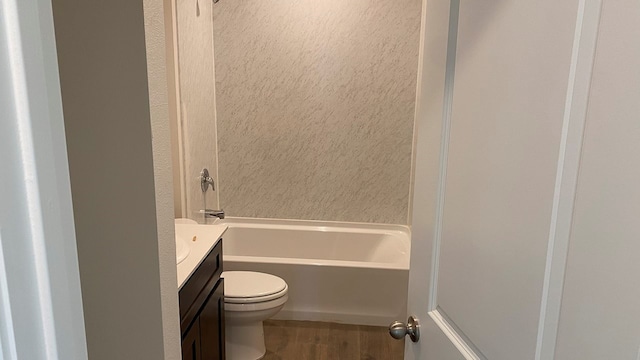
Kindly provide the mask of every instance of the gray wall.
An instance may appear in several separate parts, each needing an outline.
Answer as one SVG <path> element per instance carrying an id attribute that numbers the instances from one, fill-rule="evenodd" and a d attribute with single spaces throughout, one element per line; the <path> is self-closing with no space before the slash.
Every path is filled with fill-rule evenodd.
<path id="1" fill-rule="evenodd" d="M 220 205 L 232 216 L 371 222 L 407 224 L 410 186 L 411 162 L 421 5 L 419 0 L 380 1 L 366 0 L 299 0 L 239 0 L 219 2 L 213 6 L 219 186 Z M 206 133 L 213 142 L 215 133 Z"/>
<path id="2" fill-rule="evenodd" d="M 160 273 L 151 132 L 142 0 L 83 1 L 67 0 L 54 0 L 53 5 L 70 171 L 88 351 L 91 360 L 136 359 L 164 359 Z M 161 239 L 166 239 L 166 234 L 160 234 Z"/>

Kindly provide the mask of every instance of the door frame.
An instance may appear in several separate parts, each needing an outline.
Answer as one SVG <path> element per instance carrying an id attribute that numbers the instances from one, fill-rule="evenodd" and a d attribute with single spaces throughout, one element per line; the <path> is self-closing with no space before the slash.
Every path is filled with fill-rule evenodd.
<path id="1" fill-rule="evenodd" d="M 0 110 L 2 116 L 0 123 L 0 184 L 0 289 L 0 357 L 9 360 L 24 359 L 87 359 L 87 352 L 69 175 L 51 2 L 46 0 L 5 0 L 0 3 Z"/>

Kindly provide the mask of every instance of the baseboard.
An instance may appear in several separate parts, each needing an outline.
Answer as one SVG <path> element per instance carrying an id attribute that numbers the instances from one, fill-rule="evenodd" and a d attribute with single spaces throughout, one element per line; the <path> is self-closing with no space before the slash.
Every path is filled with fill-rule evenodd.
<path id="1" fill-rule="evenodd" d="M 278 320 L 316 321 L 356 325 L 379 326 L 387 327 L 394 320 L 384 316 L 377 316 L 354 314 L 336 313 L 305 311 L 299 311 L 283 310 L 271 319 Z"/>

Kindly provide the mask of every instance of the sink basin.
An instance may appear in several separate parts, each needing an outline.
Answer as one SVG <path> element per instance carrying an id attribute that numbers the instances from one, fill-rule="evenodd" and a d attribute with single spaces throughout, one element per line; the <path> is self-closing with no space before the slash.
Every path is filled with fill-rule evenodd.
<path id="1" fill-rule="evenodd" d="M 179 264 L 185 260 L 189 256 L 191 249 L 189 243 L 189 239 L 185 238 L 183 234 L 178 234 L 178 224 L 198 224 L 194 221 L 189 219 L 175 219 L 176 231 L 175 239 L 176 243 L 176 264 Z"/>
<path id="2" fill-rule="evenodd" d="M 176 264 L 179 264 L 186 259 L 189 255 L 191 250 L 187 242 L 183 238 L 176 235 Z"/>

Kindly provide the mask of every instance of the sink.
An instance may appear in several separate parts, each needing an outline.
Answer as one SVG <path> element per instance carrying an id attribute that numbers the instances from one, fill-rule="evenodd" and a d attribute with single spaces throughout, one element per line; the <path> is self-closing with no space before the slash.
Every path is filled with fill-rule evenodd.
<path id="1" fill-rule="evenodd" d="M 187 258 L 190 253 L 191 250 L 188 244 L 185 240 L 185 239 L 177 235 L 176 236 L 175 240 L 176 242 L 176 264 L 179 264 Z"/>
<path id="2" fill-rule="evenodd" d="M 189 219 L 175 219 L 176 231 L 175 239 L 176 243 L 176 264 L 179 264 L 185 260 L 189 256 L 191 249 L 189 243 L 189 239 L 184 237 L 184 234 L 179 234 L 178 228 L 178 224 L 198 224 L 194 221 Z"/>
<path id="3" fill-rule="evenodd" d="M 175 219 L 175 231 L 177 274 L 177 279 L 178 288 L 181 288 L 190 277 L 206 256 L 212 251 L 227 228 L 227 225 L 199 224 L 193 220 L 185 219 Z"/>

